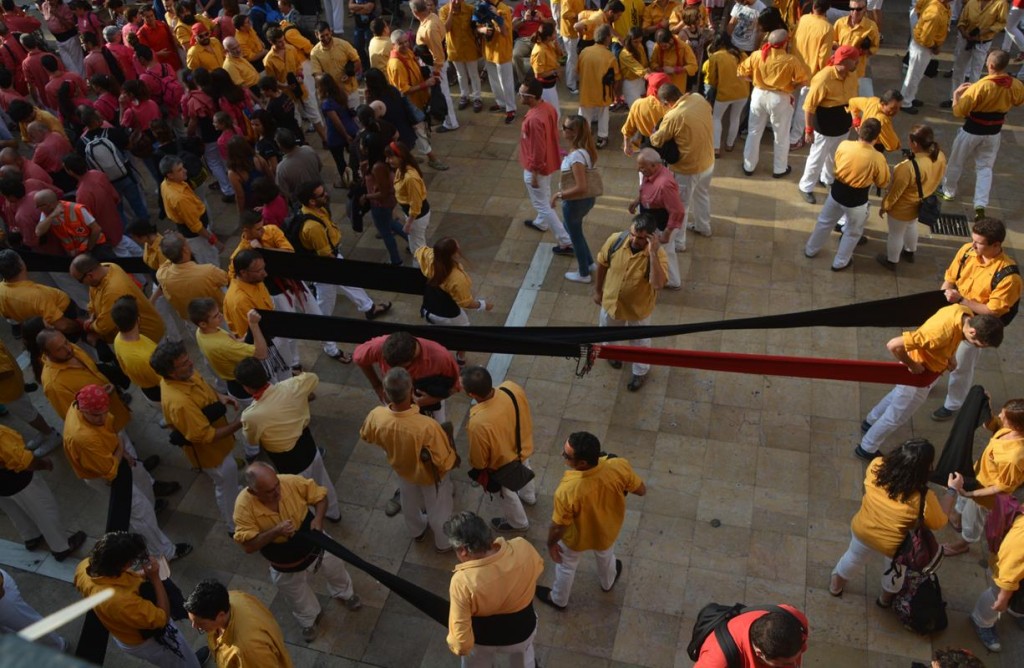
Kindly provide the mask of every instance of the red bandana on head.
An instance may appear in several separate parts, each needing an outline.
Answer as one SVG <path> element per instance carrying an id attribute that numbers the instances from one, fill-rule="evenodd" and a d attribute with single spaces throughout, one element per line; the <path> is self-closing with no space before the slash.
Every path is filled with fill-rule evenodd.
<path id="1" fill-rule="evenodd" d="M 663 85 L 672 83 L 671 78 L 667 75 L 661 72 L 658 72 L 647 75 L 647 96 L 657 96 L 658 89 Z"/>
<path id="2" fill-rule="evenodd" d="M 771 49 L 784 49 L 788 43 L 788 37 L 787 39 L 778 44 L 765 43 L 761 48 L 762 59 L 765 60 L 768 58 L 769 53 Z"/>
<path id="3" fill-rule="evenodd" d="M 852 59 L 859 59 L 861 53 L 857 48 L 845 45 L 837 48 L 828 61 L 826 65 L 835 65 L 840 62 Z"/>
<path id="4" fill-rule="evenodd" d="M 110 400 L 108 393 L 101 386 L 94 384 L 84 386 L 76 393 L 76 402 L 80 410 L 89 413 L 101 413 L 109 410 Z"/>

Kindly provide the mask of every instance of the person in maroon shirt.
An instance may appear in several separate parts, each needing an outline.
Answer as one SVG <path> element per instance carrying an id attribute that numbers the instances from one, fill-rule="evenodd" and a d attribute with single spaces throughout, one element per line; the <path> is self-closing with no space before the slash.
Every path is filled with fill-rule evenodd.
<path id="1" fill-rule="evenodd" d="M 0 21 L 0 64 L 5 69 L 13 73 L 13 86 L 22 95 L 29 95 L 29 88 L 21 65 L 27 56 L 27 52 L 18 40 L 14 33 L 12 33 L 8 24 Z"/>
<path id="2" fill-rule="evenodd" d="M 24 177 L 20 169 L 12 165 L 2 165 L 0 168 L 0 178 L 9 177 L 15 178 L 24 184 L 27 192 L 33 192 L 45 189 L 51 189 L 58 193 L 58 197 L 63 197 L 64 192 L 52 184 L 35 178 L 28 177 Z"/>
<path id="3" fill-rule="evenodd" d="M 7 166 L 9 165 L 17 168 L 24 179 L 36 179 L 48 184 L 47 188 L 53 185 L 53 181 L 50 175 L 36 163 L 26 159 L 16 150 L 12 148 L 6 148 L 0 151 L 0 165 Z"/>
<path id="4" fill-rule="evenodd" d="M 74 151 L 67 138 L 60 134 L 49 130 L 47 126 L 35 120 L 26 127 L 31 143 L 35 145 L 32 161 L 50 175 L 56 185 L 65 190 L 75 190 L 74 180 L 64 171 L 62 161 L 63 157 Z"/>
<path id="5" fill-rule="evenodd" d="M 21 99 L 30 103 L 23 94 L 14 87 L 15 79 L 15 71 L 4 68 L 0 68 L 0 109 L 6 113 L 11 101 L 17 99 Z"/>
<path id="6" fill-rule="evenodd" d="M 84 55 L 77 37 L 78 33 L 77 20 L 71 9 L 61 0 L 44 0 L 41 10 L 45 23 L 57 42 L 57 50 L 66 68 L 80 75 L 84 72 Z"/>
<path id="7" fill-rule="evenodd" d="M 514 8 L 512 16 L 512 26 L 515 31 L 516 37 L 513 48 L 513 62 L 517 80 L 521 82 L 526 80 L 527 73 L 532 73 L 530 58 L 533 46 L 532 37 L 543 23 L 555 24 L 550 8 L 538 0 L 524 0 Z"/>
<path id="8" fill-rule="evenodd" d="M 36 19 L 26 14 L 24 10 L 17 6 L 13 0 L 3 0 L 2 5 L 2 20 L 9 29 L 17 33 L 27 34 L 35 32 L 40 29 L 41 23 Z"/>
<path id="9" fill-rule="evenodd" d="M 88 169 L 85 159 L 76 152 L 63 157 L 63 167 L 77 182 L 77 202 L 85 206 L 94 216 L 115 254 L 120 257 L 142 256 L 142 249 L 129 237 L 124 234 L 124 229 L 127 223 L 119 211 L 120 196 L 104 173 L 98 170 Z"/>
<path id="10" fill-rule="evenodd" d="M 35 230 L 39 220 L 39 211 L 36 207 L 34 198 L 35 192 L 27 192 L 24 184 L 16 178 L 4 177 L 0 179 L 0 193 L 5 199 L 11 212 L 9 224 L 9 232 L 16 232 L 20 237 L 20 243 L 34 251 L 55 255 L 64 255 L 63 250 L 54 235 L 47 235 L 46 243 L 41 246 Z"/>
<path id="11" fill-rule="evenodd" d="M 139 29 L 137 35 L 139 42 L 149 47 L 153 52 L 158 61 L 165 63 L 175 70 L 181 69 L 182 65 L 179 55 L 176 41 L 169 26 L 155 17 L 155 13 L 152 6 L 142 8 L 143 24 Z"/>
<path id="12" fill-rule="evenodd" d="M 27 52 L 26 58 L 22 61 L 21 66 L 33 98 L 38 105 L 45 106 L 45 87 L 49 80 L 49 73 L 43 66 L 41 62 L 42 58 L 50 54 L 40 48 L 40 44 L 34 35 L 24 34 L 20 38 L 21 44 Z"/>
<path id="13" fill-rule="evenodd" d="M 135 53 L 133 49 L 121 42 L 122 37 L 121 32 L 116 26 L 107 26 L 103 32 L 104 48 L 112 54 L 117 60 L 120 66 L 126 81 L 136 79 L 141 68 L 135 59 Z"/>
<path id="14" fill-rule="evenodd" d="M 83 35 L 87 33 L 92 33 L 98 37 L 101 33 L 104 25 L 93 11 L 89 3 L 84 0 L 74 0 L 67 5 L 73 10 L 79 35 Z"/>
<path id="15" fill-rule="evenodd" d="M 73 104 L 78 104 L 82 101 L 88 101 L 86 84 L 82 77 L 72 72 L 63 70 L 57 58 L 47 53 L 39 60 L 50 77 L 43 90 L 44 104 L 51 109 L 62 111 L 58 93 L 62 85 L 66 82 L 70 85 L 70 98 Z"/>

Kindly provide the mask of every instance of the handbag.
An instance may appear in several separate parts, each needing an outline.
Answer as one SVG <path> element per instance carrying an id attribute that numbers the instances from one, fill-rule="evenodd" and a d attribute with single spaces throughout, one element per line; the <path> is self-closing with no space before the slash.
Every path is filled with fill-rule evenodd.
<path id="1" fill-rule="evenodd" d="M 912 164 L 915 174 L 915 180 L 920 200 L 918 216 L 918 221 L 930 227 L 938 223 L 941 212 L 941 207 L 937 195 L 934 193 L 926 197 L 923 193 L 920 169 L 912 153 L 908 158 Z"/>
<path id="2" fill-rule="evenodd" d="M 936 572 L 942 560 L 943 553 L 933 532 L 924 525 L 924 513 L 925 501 L 927 492 L 923 491 L 920 495 L 919 510 L 917 520 L 914 527 L 910 529 L 893 556 L 890 571 L 904 567 L 911 571 L 927 575 Z"/>
<path id="3" fill-rule="evenodd" d="M 600 171 L 589 165 L 586 169 L 586 190 L 582 193 L 569 198 L 562 198 L 568 200 L 573 200 L 591 198 L 595 198 L 603 195 L 603 182 Z M 571 169 L 560 171 L 560 181 L 559 186 L 561 191 L 569 190 L 576 187 L 576 182 L 574 174 Z M 590 165 L 589 154 L 587 154 L 587 164 Z M 586 154 L 585 149 L 575 149 L 582 151 Z"/>
<path id="4" fill-rule="evenodd" d="M 526 486 L 535 477 L 535 473 L 522 462 L 520 413 L 517 401 L 513 393 L 505 387 L 497 388 L 508 395 L 512 402 L 515 411 L 516 421 L 515 431 L 516 435 L 516 451 L 517 459 L 506 464 L 495 470 L 489 472 L 489 478 L 502 487 L 512 491 L 517 492 Z"/>

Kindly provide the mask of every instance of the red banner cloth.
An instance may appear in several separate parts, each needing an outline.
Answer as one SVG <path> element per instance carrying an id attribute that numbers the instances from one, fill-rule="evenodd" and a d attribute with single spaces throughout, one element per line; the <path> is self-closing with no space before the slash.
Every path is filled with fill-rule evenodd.
<path id="1" fill-rule="evenodd" d="M 597 358 L 706 370 L 752 374 L 902 385 L 921 387 L 929 385 L 939 374 L 928 372 L 921 374 L 911 374 L 904 365 L 897 362 L 864 361 L 730 353 L 609 345 L 595 346 Z"/>

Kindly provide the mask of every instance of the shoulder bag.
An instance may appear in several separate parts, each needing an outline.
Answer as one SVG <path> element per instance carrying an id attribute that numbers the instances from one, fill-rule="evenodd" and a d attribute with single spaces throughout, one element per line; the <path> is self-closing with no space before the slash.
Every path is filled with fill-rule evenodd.
<path id="1" fill-rule="evenodd" d="M 586 156 L 587 161 L 586 174 L 586 190 L 582 193 L 563 199 L 572 200 L 591 198 L 595 198 L 603 195 L 603 181 L 600 172 L 591 165 L 589 153 L 584 149 L 574 149 L 578 151 L 583 151 Z M 561 191 L 571 190 L 576 187 L 576 182 L 574 174 L 570 166 L 570 170 L 562 170 L 560 173 L 560 180 L 559 187 Z"/>
<path id="2" fill-rule="evenodd" d="M 916 185 L 920 199 L 918 217 L 918 221 L 932 228 L 936 223 L 937 225 L 941 212 L 941 208 L 937 195 L 933 193 L 926 197 L 923 192 L 922 186 L 921 173 L 917 162 L 913 154 L 908 157 L 914 169 Z"/>
<path id="3" fill-rule="evenodd" d="M 914 527 L 910 529 L 893 556 L 890 570 L 905 567 L 911 571 L 927 575 L 937 570 L 942 560 L 943 553 L 932 531 L 925 526 L 924 513 L 927 491 L 922 491 L 920 495 L 919 510 Z"/>
<path id="4" fill-rule="evenodd" d="M 510 462 L 491 472 L 490 478 L 502 487 L 517 492 L 522 489 L 535 477 L 535 473 L 522 462 L 521 434 L 520 413 L 517 401 L 513 393 L 507 388 L 501 387 L 497 388 L 506 394 L 512 402 L 515 411 L 516 421 L 515 431 L 517 459 Z"/>

